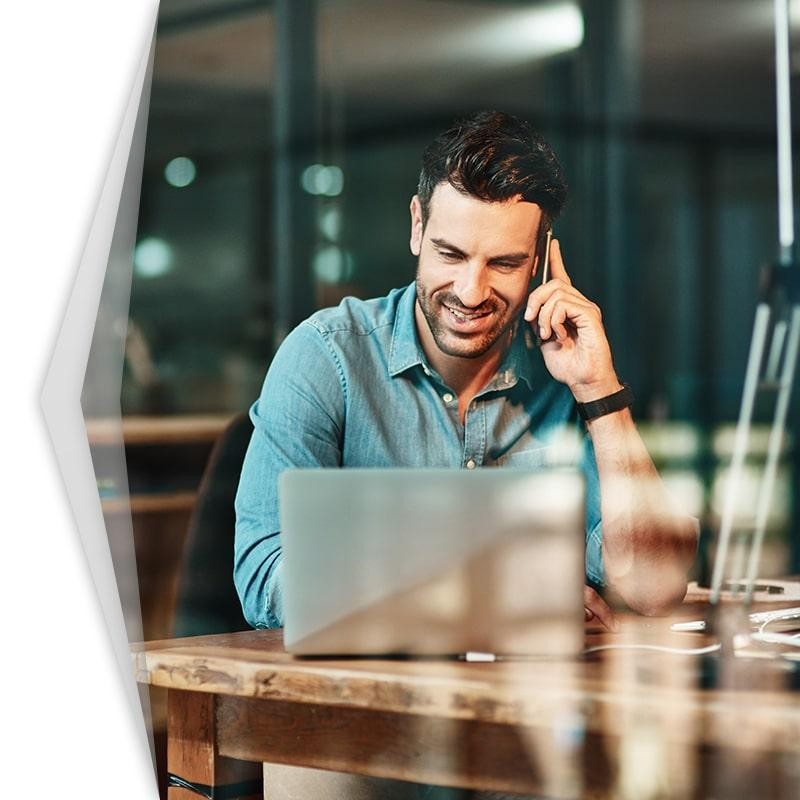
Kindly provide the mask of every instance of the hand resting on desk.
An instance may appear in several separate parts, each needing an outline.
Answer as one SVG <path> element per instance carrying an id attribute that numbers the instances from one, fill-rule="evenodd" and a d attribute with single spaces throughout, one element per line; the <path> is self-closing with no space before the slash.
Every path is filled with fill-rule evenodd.
<path id="1" fill-rule="evenodd" d="M 618 627 L 615 615 L 609 606 L 597 592 L 589 586 L 584 586 L 585 621 L 588 622 L 593 620 L 597 621 L 610 631 L 616 631 Z"/>

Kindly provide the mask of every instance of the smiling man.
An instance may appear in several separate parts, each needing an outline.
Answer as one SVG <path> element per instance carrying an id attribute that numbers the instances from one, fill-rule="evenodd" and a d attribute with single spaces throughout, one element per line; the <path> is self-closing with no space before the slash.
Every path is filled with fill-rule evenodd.
<path id="1" fill-rule="evenodd" d="M 416 328 L 423 351 L 438 374 L 458 396 L 459 417 L 464 423 L 469 403 L 491 380 L 509 348 L 527 302 L 536 263 L 536 247 L 543 214 L 540 206 L 517 197 L 501 201 L 487 202 L 470 195 L 444 181 L 435 187 L 424 211 L 419 194 L 411 202 L 411 250 L 418 258 L 415 313 Z"/>
<path id="2" fill-rule="evenodd" d="M 410 248 L 418 260 L 416 282 L 383 298 L 365 301 L 347 298 L 336 308 L 319 311 L 291 332 L 275 356 L 251 415 L 255 428 L 245 461 L 236 503 L 237 521 L 234 576 L 247 620 L 257 628 L 282 625 L 281 579 L 282 563 L 277 492 L 278 474 L 290 467 L 548 467 L 565 431 L 579 431 L 583 442 L 581 459 L 587 486 L 585 615 L 613 628 L 613 615 L 596 590 L 605 586 L 632 608 L 646 614 L 664 613 L 682 600 L 696 545 L 694 521 L 673 510 L 628 410 L 633 397 L 616 375 L 598 307 L 571 285 L 557 240 L 549 246 L 550 280 L 536 286 L 548 231 L 567 196 L 560 167 L 550 147 L 528 124 L 500 112 L 483 112 L 460 122 L 439 136 L 424 153 L 417 195 L 412 198 Z"/>

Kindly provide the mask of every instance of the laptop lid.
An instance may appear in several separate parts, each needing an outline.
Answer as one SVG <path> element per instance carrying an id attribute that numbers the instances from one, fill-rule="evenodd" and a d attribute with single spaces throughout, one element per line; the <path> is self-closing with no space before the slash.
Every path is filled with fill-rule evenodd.
<path id="1" fill-rule="evenodd" d="M 583 647 L 584 495 L 582 476 L 571 469 L 535 473 L 511 469 L 345 469 L 291 470 L 283 473 L 279 483 L 283 552 L 284 645 L 289 652 L 306 655 L 426 654 L 439 655 L 476 651 L 496 653 L 570 655 Z"/>

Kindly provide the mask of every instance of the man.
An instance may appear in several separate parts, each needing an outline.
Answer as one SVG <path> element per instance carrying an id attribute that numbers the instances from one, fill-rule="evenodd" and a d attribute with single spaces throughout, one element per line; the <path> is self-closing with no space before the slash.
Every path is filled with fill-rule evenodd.
<path id="1" fill-rule="evenodd" d="M 566 193 L 558 161 L 546 142 L 525 123 L 502 113 L 482 112 L 455 125 L 436 139 L 424 153 L 418 193 L 411 199 L 410 250 L 418 260 L 416 283 L 369 302 L 347 298 L 336 308 L 319 311 L 289 335 L 272 361 L 260 398 L 250 410 L 255 429 L 245 460 L 236 504 L 237 520 L 234 576 L 247 620 L 257 628 L 282 625 L 281 554 L 277 493 L 278 474 L 289 467 L 448 466 L 470 469 L 485 466 L 543 466 L 561 431 L 578 423 L 577 408 L 587 420 L 583 464 L 587 480 L 586 616 L 614 628 L 613 614 L 594 589 L 604 586 L 636 612 L 662 614 L 682 600 L 697 541 L 693 521 L 673 510 L 629 413 L 631 395 L 616 375 L 599 308 L 572 286 L 556 239 L 549 247 L 550 280 L 531 289 L 543 258 L 547 231 L 563 206 Z M 532 334 L 537 332 L 543 344 L 537 349 Z"/>

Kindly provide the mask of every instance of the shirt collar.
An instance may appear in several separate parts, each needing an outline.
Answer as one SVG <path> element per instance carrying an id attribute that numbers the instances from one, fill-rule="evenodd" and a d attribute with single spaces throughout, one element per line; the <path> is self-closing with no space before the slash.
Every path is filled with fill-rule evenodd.
<path id="1" fill-rule="evenodd" d="M 427 369 L 426 361 L 417 335 L 415 319 L 416 286 L 413 281 L 404 291 L 398 302 L 393 328 L 388 364 L 389 374 L 393 377 L 407 370 L 416 365 L 421 365 Z"/>
<path id="2" fill-rule="evenodd" d="M 417 334 L 415 317 L 416 285 L 412 282 L 404 291 L 398 303 L 394 322 L 388 366 L 390 376 L 394 377 L 419 364 L 428 374 L 432 371 L 427 362 Z M 534 383 L 533 360 L 538 357 L 530 326 L 524 322 L 520 322 L 517 326 L 512 342 L 494 378 L 483 391 L 494 391 L 506 389 L 516 384 L 519 379 L 523 379 L 532 390 Z"/>

